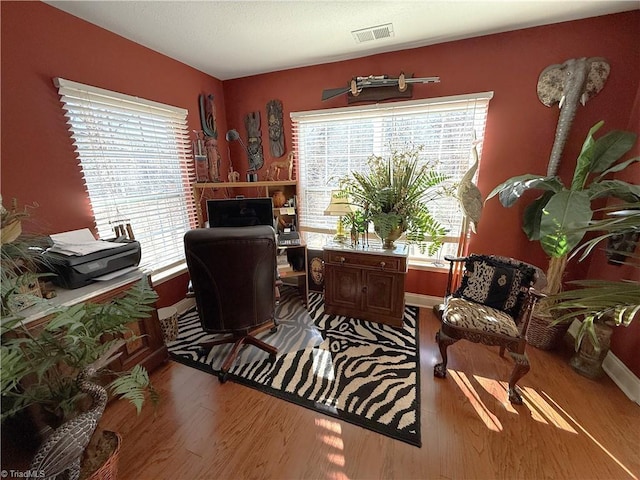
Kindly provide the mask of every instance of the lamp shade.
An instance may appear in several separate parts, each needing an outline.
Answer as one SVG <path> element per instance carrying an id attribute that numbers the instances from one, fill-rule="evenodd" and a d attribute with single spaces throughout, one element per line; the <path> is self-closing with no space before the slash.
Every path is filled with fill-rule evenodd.
<path id="1" fill-rule="evenodd" d="M 349 199 L 345 196 L 340 196 L 340 190 L 333 190 L 331 193 L 331 199 L 330 203 L 324 211 L 324 215 L 339 216 L 347 215 L 352 213 L 357 210 L 349 203 Z"/>

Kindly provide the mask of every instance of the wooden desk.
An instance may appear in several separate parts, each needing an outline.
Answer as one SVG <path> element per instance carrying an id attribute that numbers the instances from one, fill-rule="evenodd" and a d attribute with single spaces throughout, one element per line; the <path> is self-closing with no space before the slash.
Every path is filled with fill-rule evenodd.
<path id="1" fill-rule="evenodd" d="M 23 322 L 29 330 L 36 331 L 50 319 L 57 308 L 71 306 L 83 302 L 103 303 L 123 294 L 136 283 L 148 275 L 140 270 L 136 270 L 106 282 L 96 282 L 81 288 L 69 290 L 56 287 L 56 297 L 23 310 L 20 314 L 24 318 Z M 150 372 L 162 363 L 168 360 L 168 351 L 164 343 L 156 310 L 152 310 L 150 318 L 134 322 L 129 325 L 132 331 L 141 338 L 126 345 L 123 349 L 123 354 L 110 365 L 115 370 L 128 370 L 137 364 L 143 365 Z"/>
<path id="2" fill-rule="evenodd" d="M 407 270 L 408 250 L 405 245 L 398 245 L 393 251 L 374 247 L 361 247 L 355 248 L 339 244 L 324 245 L 325 304 L 324 308 L 326 313 L 363 319 L 398 327 L 402 326 L 404 310 L 404 289 Z"/>

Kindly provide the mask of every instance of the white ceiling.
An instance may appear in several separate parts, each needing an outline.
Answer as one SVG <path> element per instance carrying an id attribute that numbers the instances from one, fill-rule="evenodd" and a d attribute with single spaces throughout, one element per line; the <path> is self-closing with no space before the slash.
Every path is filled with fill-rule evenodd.
<path id="1" fill-rule="evenodd" d="M 369 55 L 542 25 L 631 10 L 640 8 L 639 1 L 596 0 L 476 1 L 355 0 L 347 1 L 322 0 L 272 1 L 55 1 L 45 2 L 222 80 L 287 69 L 361 57 Z M 379 25 L 392 23 L 395 36 L 357 44 L 351 31 Z"/>

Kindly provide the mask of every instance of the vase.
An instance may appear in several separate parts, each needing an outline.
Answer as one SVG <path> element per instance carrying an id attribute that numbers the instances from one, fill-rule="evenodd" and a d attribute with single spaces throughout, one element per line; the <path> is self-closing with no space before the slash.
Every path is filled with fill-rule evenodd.
<path id="1" fill-rule="evenodd" d="M 594 323 L 594 327 L 599 343 L 599 349 L 594 346 L 589 336 L 585 335 L 578 351 L 571 358 L 569 362 L 570 366 L 578 373 L 589 378 L 598 379 L 604 375 L 602 364 L 610 346 L 610 340 L 613 330 L 610 325 Z"/>
<path id="2" fill-rule="evenodd" d="M 283 207 L 286 202 L 286 198 L 284 192 L 281 190 L 277 190 L 273 192 L 272 197 L 273 204 L 274 208 L 279 208 Z"/>
<path id="3" fill-rule="evenodd" d="M 380 233 L 379 229 L 374 223 L 374 230 L 376 234 L 381 240 L 383 244 L 383 249 L 394 249 L 395 247 L 394 242 L 401 236 L 404 231 L 403 226 L 398 226 L 392 229 L 387 235 L 383 237 Z"/>

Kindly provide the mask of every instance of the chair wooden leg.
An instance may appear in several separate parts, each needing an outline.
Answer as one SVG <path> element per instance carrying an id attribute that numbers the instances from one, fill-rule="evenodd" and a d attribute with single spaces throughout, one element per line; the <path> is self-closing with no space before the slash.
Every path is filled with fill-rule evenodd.
<path id="1" fill-rule="evenodd" d="M 509 383 L 508 395 L 510 403 L 521 405 L 523 402 L 519 388 L 516 384 L 530 369 L 530 364 L 527 356 L 523 352 L 522 354 L 509 351 L 510 356 L 514 359 L 515 365 L 510 378 Z"/>
<path id="2" fill-rule="evenodd" d="M 448 359 L 447 354 L 447 350 L 448 346 L 458 341 L 458 339 L 451 338 L 445 334 L 441 330 L 436 333 L 436 338 L 443 361 L 439 363 L 434 366 L 434 376 L 441 378 L 446 378 L 446 370 Z"/>

